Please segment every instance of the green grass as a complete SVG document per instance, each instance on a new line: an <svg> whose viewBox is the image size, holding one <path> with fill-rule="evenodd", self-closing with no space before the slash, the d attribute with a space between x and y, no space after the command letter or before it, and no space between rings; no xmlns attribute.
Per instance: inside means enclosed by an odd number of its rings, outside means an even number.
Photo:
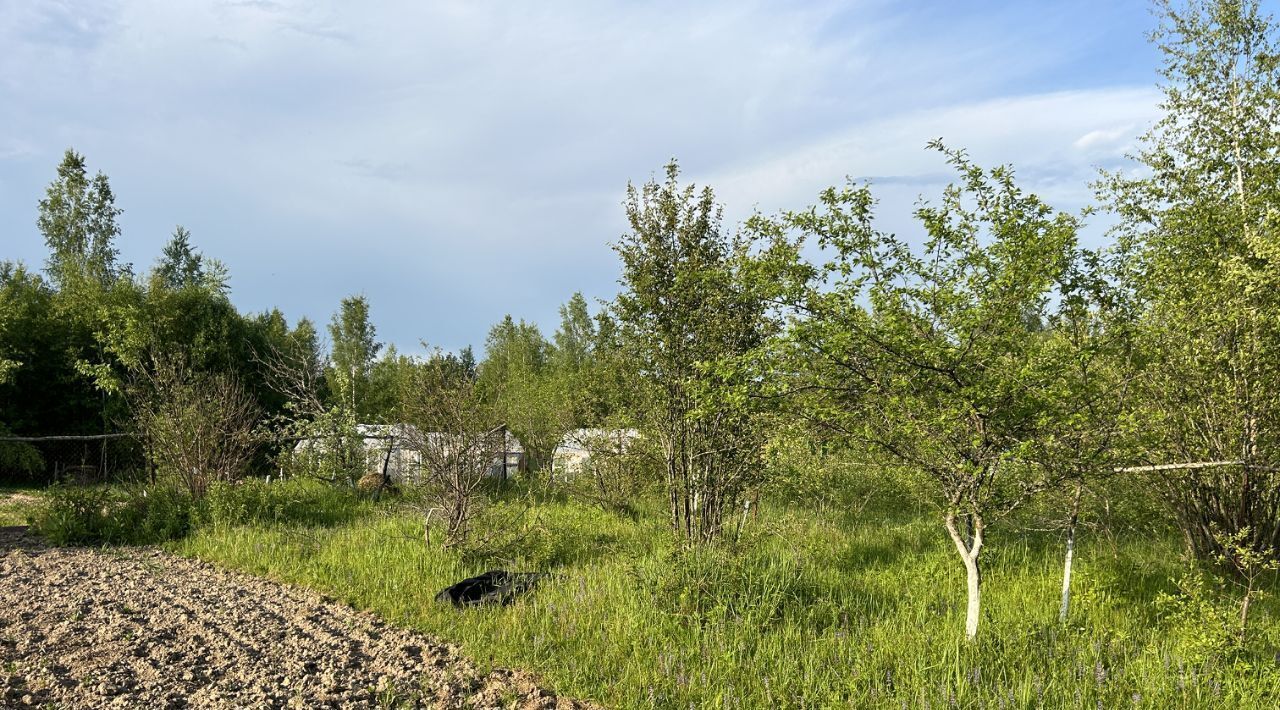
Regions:
<svg viewBox="0 0 1280 710"><path fill-rule="evenodd" d="M1054 535L993 532L984 555L984 607L979 640L963 643L964 585L959 562L935 515L885 500L854 516L799 508L766 509L737 546L677 555L659 512L645 509L636 521L572 502L542 501L518 543L484 559L424 544L420 517L393 502L297 522L258 519L247 524L207 523L170 547L180 553L312 588L461 645L477 662L530 669L559 692L622 707L1098 707L1274 707L1280 699L1280 626L1272 600L1255 603L1248 647L1206 654L1197 642L1227 637L1204 618L1173 617L1160 599L1186 570L1175 536L1121 538L1113 542L1086 536L1078 546L1075 607L1068 625L1057 624L1062 548ZM511 569L556 571L559 576L509 607L457 610L432 601L440 587L498 565ZM500 502L492 519L504 519L516 502Z"/></svg>
<svg viewBox="0 0 1280 710"><path fill-rule="evenodd" d="M32 507L31 498L39 498L41 492L39 487L4 483L0 485L0 526L27 525L27 516Z"/></svg>

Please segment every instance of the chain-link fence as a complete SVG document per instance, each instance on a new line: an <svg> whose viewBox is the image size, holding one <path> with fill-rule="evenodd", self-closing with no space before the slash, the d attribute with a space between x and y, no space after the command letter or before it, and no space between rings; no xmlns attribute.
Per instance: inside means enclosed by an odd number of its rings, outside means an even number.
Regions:
<svg viewBox="0 0 1280 710"><path fill-rule="evenodd" d="M146 450L139 436L129 433L114 433L101 435L75 436L62 435L42 436L0 436L0 483L24 483L47 484L55 482L81 484L112 482L150 482L154 473L146 454ZM270 439L257 442L248 463L247 475L271 475L282 471L282 451L287 452L294 446L294 441Z"/></svg>
<svg viewBox="0 0 1280 710"><path fill-rule="evenodd" d="M86 483L138 480L147 477L147 464L143 448L132 434L116 434L74 436L0 437L0 481L8 482L51 483L55 482Z"/></svg>
<svg viewBox="0 0 1280 710"><path fill-rule="evenodd" d="M378 431L361 431L350 437L264 437L255 443L245 473L251 476L307 476L336 481L348 478L351 483L362 476L376 474L397 482L418 477L422 464L422 435L389 434ZM142 438L130 432L95 435L0 436L0 483L50 484L55 483L89 484L112 482L149 482L154 474ZM502 437L500 444L494 444L494 460L486 476L506 481L525 467L525 459L519 443L501 426L489 434Z"/></svg>

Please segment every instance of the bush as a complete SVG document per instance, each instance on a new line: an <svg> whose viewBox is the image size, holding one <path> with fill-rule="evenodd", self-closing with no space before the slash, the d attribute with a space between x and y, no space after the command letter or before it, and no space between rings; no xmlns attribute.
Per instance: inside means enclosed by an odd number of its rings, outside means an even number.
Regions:
<svg viewBox="0 0 1280 710"><path fill-rule="evenodd" d="M196 519L197 505L187 493L171 486L150 489L134 489L124 504L114 511L112 518L119 527L117 536L120 542L131 544L153 544L183 537L192 529Z"/></svg>
<svg viewBox="0 0 1280 710"><path fill-rule="evenodd" d="M8 477L15 477L19 480L36 480L42 475L45 469L45 460L37 449L29 443L21 442L0 442L0 473ZM0 425L0 435L8 435L8 431Z"/></svg>
<svg viewBox="0 0 1280 710"><path fill-rule="evenodd" d="M1179 594L1161 593L1155 601L1165 619L1173 643L1180 656L1195 664L1227 660L1240 648L1236 625L1236 616L1229 602L1211 588L1201 571L1193 569L1178 581Z"/></svg>
<svg viewBox="0 0 1280 710"><path fill-rule="evenodd" d="M106 511L110 500L109 490L102 488L90 488L55 486L49 489L42 505L36 509L29 521L33 529L56 545L85 544L102 541L106 535L108 519Z"/></svg>
<svg viewBox="0 0 1280 710"><path fill-rule="evenodd" d="M253 479L236 484L218 482L210 486L204 499L197 501L186 491L175 486L118 488L57 485L49 489L44 502L28 520L35 531L55 545L154 544L185 537L196 525L230 526L254 524L293 523L307 525L331 525L350 520L366 505L353 493L309 481L268 482Z"/></svg>
<svg viewBox="0 0 1280 710"><path fill-rule="evenodd" d="M193 497L200 498L213 481L235 481L245 473L254 455L258 441L254 431L261 414L256 402L233 375L191 371L183 359L155 358L151 367L136 370L136 381L129 390L135 425L139 430L149 458L161 479L184 487Z"/></svg>
<svg viewBox="0 0 1280 710"><path fill-rule="evenodd" d="M190 530L194 516L195 505L190 497L179 490L168 488L128 490L121 495L113 494L112 489L101 487L55 486L49 489L45 501L32 516L30 522L34 530L54 544L62 545L113 544L152 544L181 537Z"/></svg>

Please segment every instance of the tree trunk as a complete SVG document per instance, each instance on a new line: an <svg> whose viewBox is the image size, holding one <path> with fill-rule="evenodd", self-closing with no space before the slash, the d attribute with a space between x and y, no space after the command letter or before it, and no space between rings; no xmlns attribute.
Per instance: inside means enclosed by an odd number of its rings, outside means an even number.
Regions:
<svg viewBox="0 0 1280 710"><path fill-rule="evenodd" d="M735 536L735 543L740 540L741 533L745 525L751 506L751 499L749 498L744 501L743 513L738 526Z"/></svg>
<svg viewBox="0 0 1280 710"><path fill-rule="evenodd" d="M389 442L382 466L379 484L373 495L373 500L376 502L380 501L381 495L386 488L390 486L389 463L391 457L395 446L395 440L393 437Z"/></svg>
<svg viewBox="0 0 1280 710"><path fill-rule="evenodd" d="M1252 595L1253 581L1251 578L1246 589L1241 605L1240 620L1239 643L1243 645L1246 639L1247 629L1247 621Z"/></svg>
<svg viewBox="0 0 1280 710"><path fill-rule="evenodd" d="M973 513L969 514L968 521L974 531L970 540L966 541L957 527L954 513L948 512L945 518L945 525L965 566L967 578L967 606L965 630L967 639L972 640L976 637L980 616L981 584L981 574L978 560L983 542L984 523L980 515Z"/></svg>
<svg viewBox="0 0 1280 710"><path fill-rule="evenodd" d="M981 575L976 556L969 556L964 559L967 575L967 603L965 633L968 640L976 638L980 615L981 587Z"/></svg>
<svg viewBox="0 0 1280 710"><path fill-rule="evenodd" d="M1071 512L1068 520L1066 546L1060 611L1059 616L1060 623L1065 623L1067 619L1070 605L1072 569L1075 543L1075 536L1078 520L1079 507L1082 491L1082 484L1078 482L1073 498Z"/></svg>

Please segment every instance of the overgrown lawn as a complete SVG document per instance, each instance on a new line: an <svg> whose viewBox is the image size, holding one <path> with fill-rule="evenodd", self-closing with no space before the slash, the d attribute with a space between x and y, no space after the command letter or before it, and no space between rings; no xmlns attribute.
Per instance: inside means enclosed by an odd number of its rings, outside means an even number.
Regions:
<svg viewBox="0 0 1280 710"><path fill-rule="evenodd" d="M622 707L904 706L909 707L1274 707L1280 698L1280 627L1272 601L1254 604L1250 641L1243 649L1231 646L1230 601L1224 588L1194 601L1178 596L1177 580L1187 573L1176 537L1084 538L1078 547L1073 611L1068 625L1058 624L1062 544L1051 534L993 534L984 557L984 608L979 640L963 642L964 580L959 561L934 514L893 501L877 501L853 515L799 508L769 509L748 524L736 546L678 554L656 505L632 519L564 500L542 500L522 520L508 547L474 555L425 544L420 516L393 501L359 507L355 513L294 522L259 517L248 524L207 522L170 546L179 553L318 589L344 601L459 644L478 662L531 669L558 691ZM458 610L432 601L442 586L494 567L557 573L533 593L507 607ZM509 520L512 508L526 503L510 496L493 509L492 520Z"/></svg>

